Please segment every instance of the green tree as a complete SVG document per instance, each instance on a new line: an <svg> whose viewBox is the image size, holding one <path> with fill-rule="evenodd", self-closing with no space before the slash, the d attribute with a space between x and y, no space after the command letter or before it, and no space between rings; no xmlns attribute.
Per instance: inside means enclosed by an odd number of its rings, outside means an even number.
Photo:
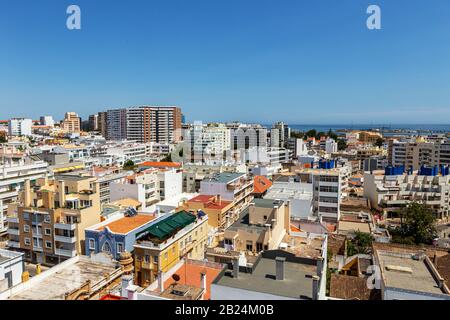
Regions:
<svg viewBox="0 0 450 320"><path fill-rule="evenodd" d="M338 149L339 151L346 150L347 148L347 144L345 140L341 139L340 139L337 141L338 145Z"/></svg>
<svg viewBox="0 0 450 320"><path fill-rule="evenodd" d="M412 241L416 244L431 244L433 240L438 235L435 226L436 218L433 212L423 204L415 202L413 202L401 209L400 214L401 223L399 228L393 230L393 241L404 243L408 243Z"/></svg>
<svg viewBox="0 0 450 320"><path fill-rule="evenodd" d="M382 148L380 147L382 147L384 143L384 139L380 137L379 137L374 144L374 146Z"/></svg>
<svg viewBox="0 0 450 320"><path fill-rule="evenodd" d="M125 170L134 170L136 167L135 163L131 160L128 160L124 163L123 168Z"/></svg>
<svg viewBox="0 0 450 320"><path fill-rule="evenodd" d="M372 243L373 241L373 237L371 234L365 233L359 231L355 231L355 236L352 240L347 243L347 255L350 256L357 254L367 254L371 252Z"/></svg>
<svg viewBox="0 0 450 320"><path fill-rule="evenodd" d="M1 137L0 135L0 143L6 143L7 141L6 137L2 135Z"/></svg>
<svg viewBox="0 0 450 320"><path fill-rule="evenodd" d="M310 130L305 133L305 138L314 137L318 136L317 135L317 131L314 129Z"/></svg>

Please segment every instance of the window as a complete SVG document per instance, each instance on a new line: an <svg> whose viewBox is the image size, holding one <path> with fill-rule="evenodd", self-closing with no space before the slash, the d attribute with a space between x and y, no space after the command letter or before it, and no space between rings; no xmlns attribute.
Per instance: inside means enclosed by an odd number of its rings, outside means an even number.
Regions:
<svg viewBox="0 0 450 320"><path fill-rule="evenodd" d="M264 220L267 220L267 216L265 214L263 217Z"/></svg>
<svg viewBox="0 0 450 320"><path fill-rule="evenodd" d="M44 217L44 221L47 223L50 223L50 215L45 215Z"/></svg>
<svg viewBox="0 0 450 320"><path fill-rule="evenodd" d="M45 247L48 249L51 249L52 247L52 243L50 241L46 241L45 243Z"/></svg>
<svg viewBox="0 0 450 320"><path fill-rule="evenodd" d="M165 260L169 259L168 258L168 254L169 253L165 252L164 257Z"/></svg>
<svg viewBox="0 0 450 320"><path fill-rule="evenodd" d="M246 244L246 249L249 251L253 251L253 242L251 241L247 241Z"/></svg>
<svg viewBox="0 0 450 320"><path fill-rule="evenodd" d="M156 265L158 262L158 256L153 256L153 261Z"/></svg>
<svg viewBox="0 0 450 320"><path fill-rule="evenodd" d="M93 239L89 239L89 249L91 250L95 250L95 240Z"/></svg>
<svg viewBox="0 0 450 320"><path fill-rule="evenodd" d="M23 219L26 220L30 220L30 214L28 212L24 212L23 215Z"/></svg>
<svg viewBox="0 0 450 320"><path fill-rule="evenodd" d="M144 258L145 263L149 263L150 261L150 256L149 255L145 255Z"/></svg>
<svg viewBox="0 0 450 320"><path fill-rule="evenodd" d="M30 226L28 225L24 225L23 228L24 232L26 233L30 232Z"/></svg>
<svg viewBox="0 0 450 320"><path fill-rule="evenodd" d="M45 228L45 235L51 235L51 229L49 228Z"/></svg>
<svg viewBox="0 0 450 320"><path fill-rule="evenodd" d="M117 246L117 253L119 253L123 252L123 243L118 243Z"/></svg>
<svg viewBox="0 0 450 320"><path fill-rule="evenodd" d="M26 246L27 246L31 245L31 241L30 238L24 238L24 242Z"/></svg>
<svg viewBox="0 0 450 320"><path fill-rule="evenodd" d="M110 242L105 242L103 246L102 251L107 253L111 253L111 247L109 243Z"/></svg>

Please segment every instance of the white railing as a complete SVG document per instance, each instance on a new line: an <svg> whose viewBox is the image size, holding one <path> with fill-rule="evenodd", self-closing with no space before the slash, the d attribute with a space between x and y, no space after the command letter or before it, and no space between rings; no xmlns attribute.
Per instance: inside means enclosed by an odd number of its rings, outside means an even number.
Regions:
<svg viewBox="0 0 450 320"><path fill-rule="evenodd" d="M67 257L75 257L77 254L76 250L71 250L59 249L55 249L55 254Z"/></svg>
<svg viewBox="0 0 450 320"><path fill-rule="evenodd" d="M70 237L55 235L55 241L63 242L68 243L74 243L76 242L76 238L74 237Z"/></svg>

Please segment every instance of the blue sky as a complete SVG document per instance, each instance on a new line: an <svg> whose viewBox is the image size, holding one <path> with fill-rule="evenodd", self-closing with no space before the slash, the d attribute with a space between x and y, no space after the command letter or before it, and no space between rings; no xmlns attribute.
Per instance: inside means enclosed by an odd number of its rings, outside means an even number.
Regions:
<svg viewBox="0 0 450 320"><path fill-rule="evenodd" d="M179 105L189 121L226 121L235 120L268 123L281 119L291 124L402 123L450 123L450 0L370 0L130 0L126 1L86 0L42 0L36 1L14 0L0 0L0 118L19 116L37 117L49 113L59 120L67 110L77 111L83 117L105 109L145 104L164 105ZM382 31L371 31L366 28L366 10L369 4L379 4L382 10ZM80 5L82 12L82 31L66 30L66 7L71 4Z"/></svg>

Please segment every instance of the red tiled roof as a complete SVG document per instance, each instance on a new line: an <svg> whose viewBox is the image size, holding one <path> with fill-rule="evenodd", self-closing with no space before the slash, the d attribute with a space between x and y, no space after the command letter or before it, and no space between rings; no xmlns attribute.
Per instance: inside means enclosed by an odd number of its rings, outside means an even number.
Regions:
<svg viewBox="0 0 450 320"><path fill-rule="evenodd" d="M232 203L231 201L219 200L221 201L215 200L215 196L207 195L200 195L188 200L188 202L203 203L205 208L216 209L222 209L226 207Z"/></svg>
<svg viewBox="0 0 450 320"><path fill-rule="evenodd" d="M211 267L202 263L196 264L188 261L183 264L175 273L180 277L178 284L183 284L193 286L199 288L201 287L201 273L206 273L206 291L204 295L204 300L210 300L211 284L215 279L221 271L223 269L216 267ZM171 284L175 283L175 279L169 278L164 283L164 289L167 289Z"/></svg>
<svg viewBox="0 0 450 320"><path fill-rule="evenodd" d="M138 165L140 167L147 167L164 168L168 167L175 168L179 168L181 167L181 163L173 162L145 162Z"/></svg>
<svg viewBox="0 0 450 320"><path fill-rule="evenodd" d="M254 179L254 193L259 194L261 194L267 191L272 185L273 184L269 179L264 176L255 176Z"/></svg>
<svg viewBox="0 0 450 320"><path fill-rule="evenodd" d="M97 229L98 231L102 231L107 227L114 233L125 234L155 219L155 217L151 215L140 214L130 217L124 217L120 219L116 220Z"/></svg>
<svg viewBox="0 0 450 320"><path fill-rule="evenodd" d="M122 298L122 297L110 294L108 294L106 295L101 297L99 300L126 300L128 299Z"/></svg>

